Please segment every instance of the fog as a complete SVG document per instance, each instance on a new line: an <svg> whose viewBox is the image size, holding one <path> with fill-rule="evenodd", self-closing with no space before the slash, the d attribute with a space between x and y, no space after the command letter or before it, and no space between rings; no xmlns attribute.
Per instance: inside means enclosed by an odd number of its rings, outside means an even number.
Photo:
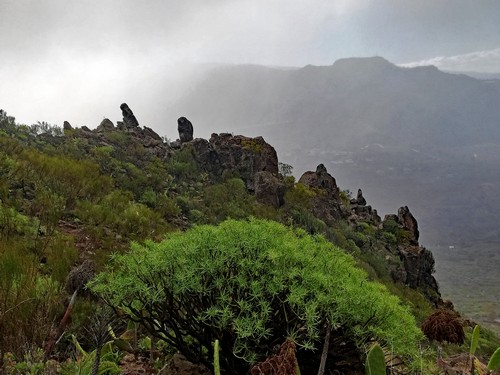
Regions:
<svg viewBox="0 0 500 375"><path fill-rule="evenodd" d="M79 1L55 0L0 0L0 107L23 123L45 121L60 125L65 119L76 126L96 127L105 116L115 121L120 119L119 103L127 101L143 125L151 126L159 133L174 137L175 119L160 117L164 107L193 88L192 82L206 66L193 64L221 63L228 64L255 64L277 66L329 65L341 57L381 55L393 62L413 65L433 63L444 69L460 60L459 70L499 72L500 22L500 2L493 0L468 1L464 0L399 0L293 0L208 0L138 2L129 0Z"/></svg>

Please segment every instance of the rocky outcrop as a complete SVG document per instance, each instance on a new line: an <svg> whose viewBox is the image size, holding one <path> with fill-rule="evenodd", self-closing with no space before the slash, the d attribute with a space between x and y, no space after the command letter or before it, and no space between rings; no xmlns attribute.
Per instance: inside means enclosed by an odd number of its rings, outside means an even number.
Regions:
<svg viewBox="0 0 500 375"><path fill-rule="evenodd" d="M369 205L364 197L361 189L358 189L357 197L350 200L350 211L348 219L349 223L353 226L356 226L359 221L369 223L376 227L379 227L381 223L381 219L376 210Z"/></svg>
<svg viewBox="0 0 500 375"><path fill-rule="evenodd" d="M122 109L123 122L124 126L130 128L139 127L139 124L137 120L132 111L126 103L122 103L120 106L121 111Z"/></svg>
<svg viewBox="0 0 500 375"><path fill-rule="evenodd" d="M285 186L281 179L277 177L269 172L266 171L256 172L255 179L255 195L257 200L262 203L277 208L283 205L284 203Z"/></svg>
<svg viewBox="0 0 500 375"><path fill-rule="evenodd" d="M250 193L254 194L259 202L276 207L282 206L284 199L285 187L278 173L278 161L275 149L271 146L261 137L252 138L239 135L234 136L228 133L217 134L213 133L209 141L199 138L186 142L174 145L174 153L176 149L184 150L189 149L200 168L207 173L214 182L219 182L231 177L237 177L243 180L246 188Z"/></svg>
<svg viewBox="0 0 500 375"><path fill-rule="evenodd" d="M97 132L103 132L107 131L112 130L114 129L114 125L112 121L106 118L102 120L100 124L96 129Z"/></svg>
<svg viewBox="0 0 500 375"><path fill-rule="evenodd" d="M383 223L384 228L390 228L392 224L388 223L396 223L397 229L396 236L398 240L397 250L398 255L402 262L403 270L401 270L401 281L412 288L422 290L429 299L437 305L441 302L439 290L437 282L433 275L435 262L432 252L422 246L418 243L419 234L417 221L411 213L408 207L405 206L398 209L398 215L390 214L385 217Z"/></svg>
<svg viewBox="0 0 500 375"><path fill-rule="evenodd" d="M311 209L313 214L318 218L324 221L328 225L333 225L335 221L342 217L342 210L340 205L339 190L337 186L336 181L327 171L326 167L322 164L317 165L316 172L308 171L303 174L298 182L310 188L314 193L314 197L311 198Z"/></svg>
<svg viewBox="0 0 500 375"><path fill-rule="evenodd" d="M410 243L413 245L418 245L419 234L418 225L416 220L409 210L407 206L398 208L398 222L404 229L408 231Z"/></svg>
<svg viewBox="0 0 500 375"><path fill-rule="evenodd" d="M209 141L210 145L217 154L221 169L223 175L234 176L240 177L244 181L248 191L255 193L255 177L257 173L265 171L278 178L278 159L275 149L270 145L261 137L251 138L240 135L233 136L232 134L226 133L217 134L213 133Z"/></svg>
<svg viewBox="0 0 500 375"><path fill-rule="evenodd" d="M69 122L68 121L64 121L63 124L63 131L68 131L73 130L73 128Z"/></svg>
<svg viewBox="0 0 500 375"><path fill-rule="evenodd" d="M192 124L188 119L184 117L181 117L177 120L178 124L178 129L180 142L183 143L188 142L193 140L193 128Z"/></svg>

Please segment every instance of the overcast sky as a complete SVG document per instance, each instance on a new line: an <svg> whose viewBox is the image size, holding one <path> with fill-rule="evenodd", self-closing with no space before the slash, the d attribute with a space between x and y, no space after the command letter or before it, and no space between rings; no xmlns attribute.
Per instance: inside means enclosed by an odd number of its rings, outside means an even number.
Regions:
<svg viewBox="0 0 500 375"><path fill-rule="evenodd" d="M148 88L170 82L172 96L180 92L174 81L193 72L178 69L188 62L247 63L284 66L329 65L339 58L358 56L382 56L395 63L412 65L433 64L443 69L467 71L500 72L500 0L163 0L134 1L130 0L0 0L0 107L25 124L43 120L60 125L64 119L76 125L94 127L106 116L115 121L120 119L119 104L126 100L141 121L140 112L148 100L150 111L170 98L147 98ZM159 124L148 124L158 129Z"/></svg>

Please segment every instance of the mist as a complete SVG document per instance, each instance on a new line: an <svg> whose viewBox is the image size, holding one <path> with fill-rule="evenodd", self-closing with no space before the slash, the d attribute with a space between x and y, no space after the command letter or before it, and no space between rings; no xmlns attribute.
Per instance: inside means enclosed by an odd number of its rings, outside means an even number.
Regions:
<svg viewBox="0 0 500 375"><path fill-rule="evenodd" d="M119 103L127 102L142 123L169 137L175 137L175 118L163 118L164 108L193 89L193 80L211 64L254 64L270 66L301 67L308 65L330 65L341 57L381 55L395 63L419 64L438 61L443 66L446 56L460 56L482 51L481 57L460 66L461 70L482 70L485 63L490 73L499 59L492 60L486 52L500 47L500 35L496 32L500 19L500 3L494 0L470 1L384 1L362 0L312 1L217 0L209 1L195 0L187 2L154 0L144 3L117 0L74 2L62 0L0 0L2 19L0 26L0 106L20 122L30 124L40 120L59 125L66 120L75 126L96 127L105 116L114 121L120 120ZM207 134L211 130L200 128L201 134Z"/></svg>

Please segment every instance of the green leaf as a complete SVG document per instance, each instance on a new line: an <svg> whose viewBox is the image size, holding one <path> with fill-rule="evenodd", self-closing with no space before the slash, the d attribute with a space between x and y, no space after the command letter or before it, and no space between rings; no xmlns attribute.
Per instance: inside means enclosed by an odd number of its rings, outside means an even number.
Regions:
<svg viewBox="0 0 500 375"><path fill-rule="evenodd" d="M474 355L475 352L478 346L479 342L480 327L477 324L474 328L471 340L470 353L470 355Z"/></svg>
<svg viewBox="0 0 500 375"><path fill-rule="evenodd" d="M500 347L496 349L496 350L490 359L487 366L487 369L491 371L495 370L500 368Z"/></svg>
<svg viewBox="0 0 500 375"><path fill-rule="evenodd" d="M384 354L379 344L373 345L368 353L365 366L365 375L385 375L386 373L385 359Z"/></svg>

